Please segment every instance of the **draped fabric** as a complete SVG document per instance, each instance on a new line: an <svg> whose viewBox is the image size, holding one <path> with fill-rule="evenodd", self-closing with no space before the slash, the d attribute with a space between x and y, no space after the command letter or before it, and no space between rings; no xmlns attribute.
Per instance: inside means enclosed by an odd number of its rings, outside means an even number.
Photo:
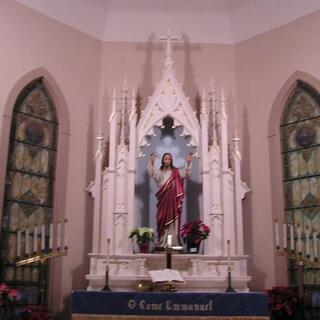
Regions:
<svg viewBox="0 0 320 320"><path fill-rule="evenodd" d="M179 170L175 168L173 169L170 177L164 185L162 185L156 194L158 200L157 207L157 218L158 238L159 242L164 236L167 230L171 224L177 224L177 230L181 229L180 228L180 220L181 214L184 195L183 184L183 180L180 175Z"/></svg>
<svg viewBox="0 0 320 320"><path fill-rule="evenodd" d="M189 316L143 316L139 315L137 316L105 315L72 315L72 320L95 320L93 319L100 320L120 320L118 319L125 320L138 319L159 320L190 320ZM270 318L262 316L261 317L257 316L250 317L250 316L223 317L210 316L206 317L199 316L199 317L195 316L190 318L196 320L270 320Z"/></svg>

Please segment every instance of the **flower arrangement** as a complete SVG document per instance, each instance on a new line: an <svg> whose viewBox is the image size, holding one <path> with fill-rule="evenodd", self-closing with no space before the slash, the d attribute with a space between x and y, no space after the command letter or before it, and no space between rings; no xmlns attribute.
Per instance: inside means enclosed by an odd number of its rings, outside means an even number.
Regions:
<svg viewBox="0 0 320 320"><path fill-rule="evenodd" d="M141 245L142 244L148 243L154 240L154 231L152 228L144 227L137 227L132 230L129 235L129 238L135 238L137 243L137 244Z"/></svg>
<svg viewBox="0 0 320 320"><path fill-rule="evenodd" d="M38 305L30 305L32 306L27 306L25 310L19 315L18 320L50 320L51 318L48 312L44 306Z"/></svg>
<svg viewBox="0 0 320 320"><path fill-rule="evenodd" d="M5 315L8 311L9 308L12 307L15 301L18 296L18 290L11 288L5 284L0 284L0 315Z"/></svg>
<svg viewBox="0 0 320 320"><path fill-rule="evenodd" d="M266 291L269 297L269 308L272 315L272 319L278 320L283 319L294 319L298 312L299 304L299 300L297 288L278 286Z"/></svg>
<svg viewBox="0 0 320 320"><path fill-rule="evenodd" d="M200 220L197 220L190 222L183 225L180 231L180 235L184 242L188 238L193 238L195 243L199 243L204 239L208 238L208 237L210 233L210 228L204 223Z"/></svg>

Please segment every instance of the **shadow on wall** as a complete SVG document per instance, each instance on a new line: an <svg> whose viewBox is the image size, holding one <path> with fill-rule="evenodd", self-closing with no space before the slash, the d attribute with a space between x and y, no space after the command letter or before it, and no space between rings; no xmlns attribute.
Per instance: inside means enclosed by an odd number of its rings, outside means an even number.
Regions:
<svg viewBox="0 0 320 320"><path fill-rule="evenodd" d="M244 235L244 252L252 256L253 252L253 229L252 194L251 190L246 196L243 202L243 207ZM243 156L241 164L242 168L243 176L245 176L247 185L251 186L251 171L252 165L250 157L250 137L248 119L248 113L247 108L245 105L243 108L243 126L242 124L243 132ZM264 289L265 287L266 274L256 267L252 258L248 260L248 274L254 275L254 282L250 284L253 285L249 288L253 291L258 291Z"/></svg>

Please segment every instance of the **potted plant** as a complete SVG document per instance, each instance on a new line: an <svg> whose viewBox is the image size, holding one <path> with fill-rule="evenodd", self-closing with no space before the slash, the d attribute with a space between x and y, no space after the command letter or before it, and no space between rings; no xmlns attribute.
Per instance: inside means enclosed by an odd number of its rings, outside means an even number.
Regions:
<svg viewBox="0 0 320 320"><path fill-rule="evenodd" d="M288 287L278 286L266 291L269 297L269 309L271 313L273 320L282 320L297 319L298 314L299 302L298 292L297 288L293 287Z"/></svg>
<svg viewBox="0 0 320 320"><path fill-rule="evenodd" d="M138 245L141 253L147 253L149 250L150 241L151 243L154 239L154 231L152 228L146 227L137 227L132 230L129 235L129 238L134 239Z"/></svg>
<svg viewBox="0 0 320 320"><path fill-rule="evenodd" d="M187 244L187 248L190 253L198 253L199 251L199 247L202 240L207 239L210 233L210 228L204 223L200 220L197 220L190 222L183 225L180 231L180 235L183 241Z"/></svg>
<svg viewBox="0 0 320 320"><path fill-rule="evenodd" d="M5 284L3 283L1 284L0 285L0 317L1 319L5 317L7 315L14 313L14 308L15 302L18 296L18 290L11 288Z"/></svg>

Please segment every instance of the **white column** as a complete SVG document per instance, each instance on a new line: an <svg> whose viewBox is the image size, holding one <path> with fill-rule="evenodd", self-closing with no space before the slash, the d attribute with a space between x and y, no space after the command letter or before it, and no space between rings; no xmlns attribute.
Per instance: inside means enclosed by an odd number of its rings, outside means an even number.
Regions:
<svg viewBox="0 0 320 320"><path fill-rule="evenodd" d="M203 191L204 191L202 196L203 200L203 220L205 224L210 225L210 196L209 163L208 140L208 117L205 91L203 90L201 102L201 113L200 117L201 133L201 137L200 141L201 145L201 152L202 166L201 170L203 187ZM205 255L210 251L211 246L205 246Z"/></svg>
<svg viewBox="0 0 320 320"><path fill-rule="evenodd" d="M135 189L136 163L136 150L137 130L136 132L137 125L136 102L136 94L133 88L131 99L131 106L129 116L129 148L128 171L128 226L127 224L128 230L128 234L133 228L135 224ZM127 251L128 249L128 253L130 249L128 246ZM128 244L129 247L129 241Z"/></svg>
<svg viewBox="0 0 320 320"><path fill-rule="evenodd" d="M116 169L117 147L117 124L119 116L117 109L117 99L116 90L114 89L112 100L112 109L111 114L109 118L109 161L107 170L103 173L102 190L102 209L101 228L101 232L100 243L101 253L106 253L107 247L107 243L106 239L109 238L110 240L110 250L113 254L113 236L114 232L113 223L113 216L115 201L115 183Z"/></svg>
<svg viewBox="0 0 320 320"><path fill-rule="evenodd" d="M221 186L223 209L222 207L222 211L224 216L224 254L226 254L227 240L230 240L230 246L231 254L234 255L235 253L235 245L236 241L235 237L236 229L235 231L234 194L234 176L232 172L229 167L228 146L228 119L226 111L226 101L223 90L222 88L220 103L221 101L220 120L220 132L221 160L222 188Z"/></svg>

